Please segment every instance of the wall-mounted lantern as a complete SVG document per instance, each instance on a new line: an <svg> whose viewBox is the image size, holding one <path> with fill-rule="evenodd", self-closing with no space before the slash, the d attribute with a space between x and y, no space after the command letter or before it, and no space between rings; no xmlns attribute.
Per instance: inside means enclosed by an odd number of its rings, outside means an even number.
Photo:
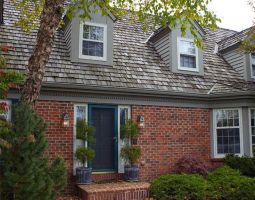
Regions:
<svg viewBox="0 0 255 200"><path fill-rule="evenodd" d="M68 113L63 113L62 118L63 122L62 123L63 127L69 127L70 122Z"/></svg>
<svg viewBox="0 0 255 200"><path fill-rule="evenodd" d="M143 128L145 125L145 121L144 116L140 115L138 116L138 120L137 120L139 128Z"/></svg>

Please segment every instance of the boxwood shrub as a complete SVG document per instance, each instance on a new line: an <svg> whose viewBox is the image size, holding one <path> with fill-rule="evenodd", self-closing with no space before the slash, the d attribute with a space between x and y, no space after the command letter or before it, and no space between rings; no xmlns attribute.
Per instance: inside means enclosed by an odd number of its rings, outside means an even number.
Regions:
<svg viewBox="0 0 255 200"><path fill-rule="evenodd" d="M207 199L214 200L251 200L255 199L255 179L245 176L241 176L240 172L231 168L227 166L222 166L224 167L219 168L214 171L209 173L207 178L208 184L207 195Z"/></svg>
<svg viewBox="0 0 255 200"><path fill-rule="evenodd" d="M152 196L153 197L158 200L201 200L205 199L206 193L206 182L204 178L202 176L198 175L175 174L174 174L167 174L169 175L164 175L155 180L151 183L150 192Z"/></svg>
<svg viewBox="0 0 255 200"><path fill-rule="evenodd" d="M252 177L255 177L255 157L241 157L234 155L230 154L232 155L227 155L224 160L224 163L234 169L236 169L238 170L244 175Z"/></svg>

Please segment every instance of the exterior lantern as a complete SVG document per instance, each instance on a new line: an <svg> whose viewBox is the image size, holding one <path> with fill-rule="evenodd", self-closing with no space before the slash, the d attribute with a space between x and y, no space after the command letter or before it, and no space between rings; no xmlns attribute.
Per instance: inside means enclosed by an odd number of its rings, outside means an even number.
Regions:
<svg viewBox="0 0 255 200"><path fill-rule="evenodd" d="M63 122L62 123L63 127L69 127L70 121L69 123L70 119L69 121L69 117L68 113L64 113L62 117Z"/></svg>
<svg viewBox="0 0 255 200"><path fill-rule="evenodd" d="M144 128L145 124L145 121L144 116L140 115L139 117L138 115L138 120L137 120L139 128Z"/></svg>

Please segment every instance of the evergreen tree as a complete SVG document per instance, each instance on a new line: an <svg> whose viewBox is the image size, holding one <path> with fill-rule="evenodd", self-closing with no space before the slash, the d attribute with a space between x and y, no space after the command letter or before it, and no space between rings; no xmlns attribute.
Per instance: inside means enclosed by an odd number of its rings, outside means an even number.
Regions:
<svg viewBox="0 0 255 200"><path fill-rule="evenodd" d="M46 125L42 119L38 115L31 107L30 105L23 103L18 103L15 107L12 122L12 124L5 124L6 128L0 127L0 134L3 139L8 142L8 146L4 145L0 146L1 151L0 156L2 163L0 166L0 186L1 200L9 199L20 200L49 200L54 199L57 191L63 189L67 181L67 176L64 161L62 158L56 158L51 165L45 154L45 151L47 147L47 142L45 137Z"/></svg>

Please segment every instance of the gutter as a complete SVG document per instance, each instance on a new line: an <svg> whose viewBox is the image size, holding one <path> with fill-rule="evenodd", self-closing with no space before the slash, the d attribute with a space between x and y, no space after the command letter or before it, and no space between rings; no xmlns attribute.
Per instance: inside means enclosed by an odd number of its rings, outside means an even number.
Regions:
<svg viewBox="0 0 255 200"><path fill-rule="evenodd" d="M212 94L208 93L202 94L193 93L175 92L170 91L170 92L163 91L157 90L159 91L151 90L140 89L120 88L105 87L89 86L85 86L80 84L72 85L58 83L53 85L48 83L42 85L42 91L53 92L63 92L85 94L91 93L95 94L106 95L121 95L131 97L129 96L140 97L165 98L189 100L201 101L210 102L221 100L248 99L255 99L255 92L244 92L236 93L216 94Z"/></svg>

